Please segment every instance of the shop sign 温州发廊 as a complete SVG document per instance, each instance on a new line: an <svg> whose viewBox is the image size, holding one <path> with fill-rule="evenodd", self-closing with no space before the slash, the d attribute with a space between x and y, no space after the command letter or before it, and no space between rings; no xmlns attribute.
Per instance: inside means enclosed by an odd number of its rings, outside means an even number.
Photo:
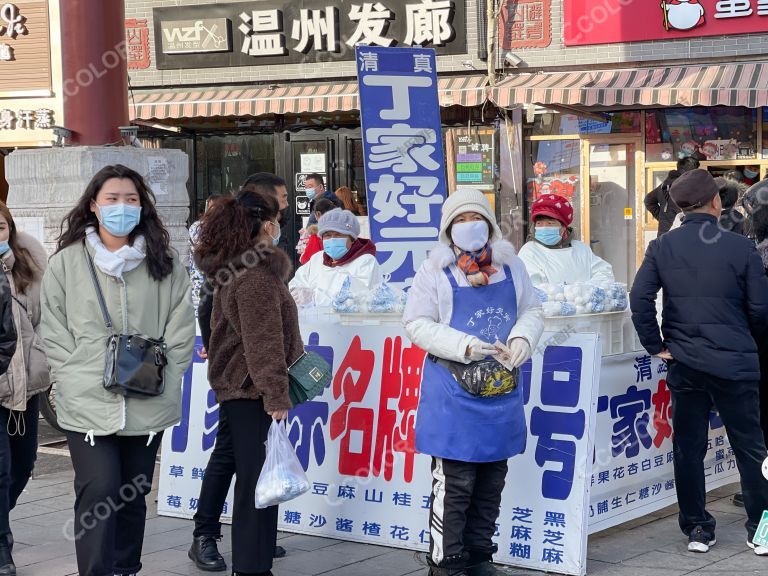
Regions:
<svg viewBox="0 0 768 576"><path fill-rule="evenodd" d="M768 32L768 0L564 0L564 41L566 46L572 46L689 38L707 36L724 36L740 34Z"/></svg>
<svg viewBox="0 0 768 576"><path fill-rule="evenodd" d="M291 64L354 60L354 47L360 45L387 47L432 47L439 54L465 54L466 50L465 0L394 0L369 2L313 0L303 0L293 3L266 0L257 2L228 3L154 8L154 28L157 68L162 69L225 67Z"/></svg>

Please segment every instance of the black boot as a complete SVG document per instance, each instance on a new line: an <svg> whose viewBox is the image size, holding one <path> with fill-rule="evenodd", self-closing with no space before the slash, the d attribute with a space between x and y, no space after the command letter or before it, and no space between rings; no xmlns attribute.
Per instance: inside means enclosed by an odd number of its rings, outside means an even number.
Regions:
<svg viewBox="0 0 768 576"><path fill-rule="evenodd" d="M473 551L469 551L469 559L467 567L467 574L470 576L506 576L505 572L495 566L492 562L492 553Z"/></svg>
<svg viewBox="0 0 768 576"><path fill-rule="evenodd" d="M188 553L189 558L193 561L200 570L207 571L226 571L226 564L217 547L217 537L205 535L193 538L193 543Z"/></svg>
<svg viewBox="0 0 768 576"><path fill-rule="evenodd" d="M429 557L427 560L430 567L429 572L429 576L469 576L466 570L466 557L461 555L444 558L437 566Z"/></svg>
<svg viewBox="0 0 768 576"><path fill-rule="evenodd" d="M287 553L284 547L277 545L275 548L275 550L273 558L277 559L284 558L287 554Z"/></svg>
<svg viewBox="0 0 768 576"><path fill-rule="evenodd" d="M12 558L9 543L6 538L0 538L0 576L17 576L16 568Z"/></svg>

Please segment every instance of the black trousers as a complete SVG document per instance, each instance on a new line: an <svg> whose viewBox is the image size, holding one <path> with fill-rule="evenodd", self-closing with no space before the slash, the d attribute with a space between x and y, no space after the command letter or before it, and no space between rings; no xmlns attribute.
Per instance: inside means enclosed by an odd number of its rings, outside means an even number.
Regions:
<svg viewBox="0 0 768 576"><path fill-rule="evenodd" d="M193 533L195 537L204 536L221 536L221 525L220 518L235 470L235 456L232 439L232 435L226 411L220 409L218 428L215 444L207 465L201 487L197 510L194 516L195 528Z"/></svg>
<svg viewBox="0 0 768 576"><path fill-rule="evenodd" d="M251 573L269 572L272 568L274 551L277 536L278 506L265 509L255 509L255 488L266 457L266 449L265 445L272 419L265 411L262 400L230 400L220 404L221 413L226 418L233 448L236 474L232 531L232 568L234 572Z"/></svg>
<svg viewBox="0 0 768 576"><path fill-rule="evenodd" d="M151 492L156 456L163 434L158 434L148 446L148 436L96 436L92 447L82 433L67 432L67 439L75 473L75 518L72 528L67 527L67 535L75 539L79 576L109 576L137 573L141 568L141 559L146 517L146 495Z"/></svg>
<svg viewBox="0 0 768 576"><path fill-rule="evenodd" d="M758 343L759 354L760 358L761 376L759 394L760 392L760 417L764 440L768 447L768 336L764 336L761 342Z"/></svg>
<svg viewBox="0 0 768 576"><path fill-rule="evenodd" d="M28 399L26 411L11 414L10 410L0 407L0 537L4 537L11 533L9 518L9 513L15 506L19 497L26 486L31 476L37 456L37 445L40 395L36 395Z"/></svg>
<svg viewBox="0 0 768 576"><path fill-rule="evenodd" d="M721 379L698 371L674 360L670 363L667 383L672 395L674 439L674 466L679 508L679 525L687 536L696 526L701 526L710 537L714 537L716 521L706 509L706 498L704 461L708 446L709 416L712 406L716 407L725 426L741 477L741 483L745 506L748 517L746 524L749 540L753 537L764 510L768 509L768 481L762 476L761 467L767 453L760 423L758 382L740 382Z"/></svg>
<svg viewBox="0 0 768 576"><path fill-rule="evenodd" d="M456 564L458 558L467 555L490 559L496 548L492 541L496 528L495 524L499 514L502 493L508 469L508 460L489 463L470 463L438 458L432 458L432 499L430 511L430 558L435 565Z"/></svg>

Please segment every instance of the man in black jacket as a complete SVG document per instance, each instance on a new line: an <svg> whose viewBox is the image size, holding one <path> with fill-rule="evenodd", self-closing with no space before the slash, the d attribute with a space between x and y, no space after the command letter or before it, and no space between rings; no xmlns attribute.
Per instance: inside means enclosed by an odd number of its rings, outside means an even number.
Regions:
<svg viewBox="0 0 768 576"><path fill-rule="evenodd" d="M686 215L681 227L651 242L630 294L633 323L646 351L669 362L667 383L672 394L674 439L674 462L680 527L689 538L688 550L706 553L715 542L715 520L706 510L704 460L707 450L710 411L713 407L719 410L738 464L747 515L748 545L759 555L768 555L768 548L755 547L752 540L764 510L768 509L768 482L760 472L767 451L760 426L759 391L760 368L755 338L763 334L768 326L768 280L753 241L717 226L722 206L715 180L706 170L693 170L683 175L672 185L671 196ZM660 335L655 302L659 289L663 289L663 321Z"/></svg>
<svg viewBox="0 0 768 576"><path fill-rule="evenodd" d="M699 162L696 158L690 157L686 157L677 161L677 170L671 170L663 183L645 196L644 203L647 209L659 223L658 228L658 237L669 231L673 224L676 215L681 211L670 196L670 189L672 185L683 173L699 168Z"/></svg>

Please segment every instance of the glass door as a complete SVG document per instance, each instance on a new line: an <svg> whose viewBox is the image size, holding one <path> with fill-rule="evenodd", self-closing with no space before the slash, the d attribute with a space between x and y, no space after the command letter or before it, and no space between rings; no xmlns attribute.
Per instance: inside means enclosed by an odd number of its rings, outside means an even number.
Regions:
<svg viewBox="0 0 768 576"><path fill-rule="evenodd" d="M588 139L584 141L585 166L588 197L584 219L588 224L583 231L584 242L588 242L595 254L611 264L617 281L631 285L637 268L639 247L637 243L637 236L644 217L641 206L644 195L641 183L643 173L637 169L641 163L638 152L640 147L638 141L625 141Z"/></svg>

